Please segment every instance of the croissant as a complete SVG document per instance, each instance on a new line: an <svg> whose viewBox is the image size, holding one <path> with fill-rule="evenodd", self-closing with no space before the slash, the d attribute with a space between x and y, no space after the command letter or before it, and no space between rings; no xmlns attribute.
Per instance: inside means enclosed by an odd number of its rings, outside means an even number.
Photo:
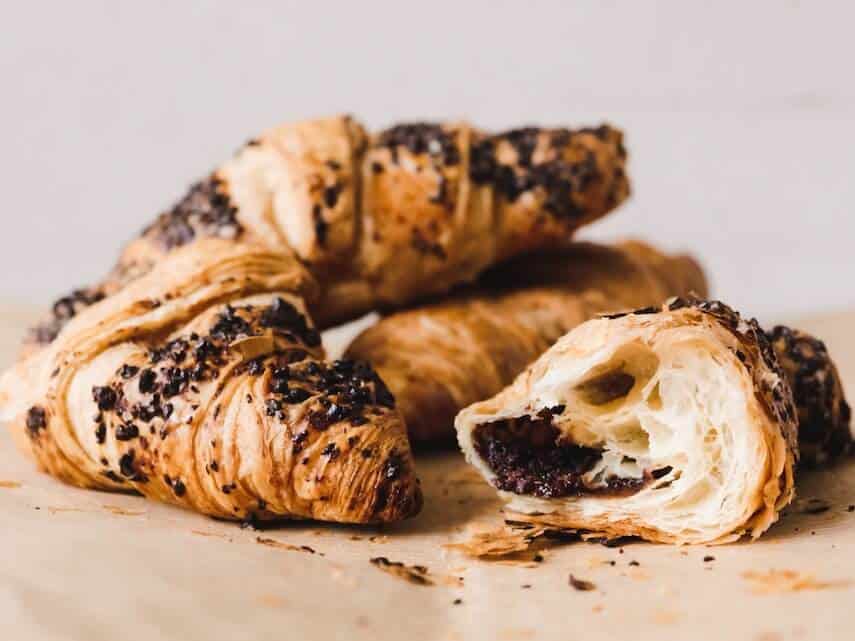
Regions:
<svg viewBox="0 0 855 641"><path fill-rule="evenodd" d="M371 362L395 395L413 441L422 443L454 439L453 418L466 405L491 397L510 384L519 373L571 328L603 312L659 304L671 296L706 292L706 283L700 267L688 256L668 256L638 241L628 241L612 247L579 242L560 252L535 257L527 256L495 268L483 276L478 289L445 301L389 315L360 334L346 351L347 357Z"/></svg>
<svg viewBox="0 0 855 641"><path fill-rule="evenodd" d="M422 500L403 421L387 388L368 365L346 361L325 362L320 335L312 324L304 301L317 296L318 285L294 256L245 243L207 237L169 253L141 277L69 319L56 340L23 360L0 379L0 418L9 422L16 441L45 471L72 485L105 490L134 490L145 496L220 518L243 519L304 518L356 523L395 521L418 513Z"/></svg>
<svg viewBox="0 0 855 641"><path fill-rule="evenodd" d="M310 270L322 288L308 310L321 328L356 317L373 309L395 307L425 296L444 293L457 283L470 281L488 266L522 252L566 243L575 229L606 214L624 200L629 193L622 134L609 126L579 130L525 128L489 136L464 123L398 125L371 136L353 119L345 116L281 125L250 141L231 159L190 189L189 193L126 247L116 267L103 283L76 291L58 300L49 316L33 330L26 351L34 351L53 340L68 320L87 307L112 294L149 271L173 251L208 237L266 246L270 251L294 253Z"/></svg>
<svg viewBox="0 0 855 641"><path fill-rule="evenodd" d="M837 369L822 341L804 332L784 326L778 325L767 331L767 336L772 345L793 393L798 415L798 438L800 454L800 466L815 467L826 464L855 452L851 423L851 410L845 398L842 383Z"/></svg>
<svg viewBox="0 0 855 641"><path fill-rule="evenodd" d="M497 488L516 518L616 536L633 535L653 541L676 543L724 543L748 534L756 538L772 524L793 496L794 466L798 456L796 413L791 390L767 337L755 321L746 321L722 303L674 298L662 307L588 321L563 337L511 385L493 398L465 408L455 420L459 441L469 461Z"/></svg>

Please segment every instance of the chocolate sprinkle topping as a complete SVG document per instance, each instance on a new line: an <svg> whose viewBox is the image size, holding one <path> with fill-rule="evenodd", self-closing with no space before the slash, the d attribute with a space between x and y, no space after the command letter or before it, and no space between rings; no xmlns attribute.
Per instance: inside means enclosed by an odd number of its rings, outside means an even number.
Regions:
<svg viewBox="0 0 855 641"><path fill-rule="evenodd" d="M26 427L31 438L36 436L40 430L46 428L47 424L47 418L45 409L39 406L33 406L28 411L26 419Z"/></svg>
<svg viewBox="0 0 855 641"><path fill-rule="evenodd" d="M30 333L30 339L41 345L49 344L56 338L64 326L74 317L85 309L105 298L105 294L101 288L95 287L84 289L76 289L69 294L58 299L53 305L50 317L32 329Z"/></svg>
<svg viewBox="0 0 855 641"><path fill-rule="evenodd" d="M216 176L212 176L192 186L186 196L166 213L160 215L154 223L143 231L143 236L152 238L166 250L170 250L193 241L197 237L217 237L231 239L237 238L242 232L243 228L237 219L237 209L223 190L222 181Z"/></svg>

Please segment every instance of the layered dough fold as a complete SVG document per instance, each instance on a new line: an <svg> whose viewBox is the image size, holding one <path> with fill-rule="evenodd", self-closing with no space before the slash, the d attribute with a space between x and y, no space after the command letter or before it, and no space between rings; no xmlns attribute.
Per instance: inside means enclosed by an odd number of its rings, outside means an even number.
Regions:
<svg viewBox="0 0 855 641"><path fill-rule="evenodd" d="M793 496L793 470L798 455L796 413L789 384L763 331L721 303L674 299L661 308L590 320L566 335L519 376L513 384L492 398L469 406L455 419L459 442L468 459L500 493L516 519L601 533L607 536L631 535L668 543L719 543L732 541L747 533L756 538L767 529Z"/></svg>

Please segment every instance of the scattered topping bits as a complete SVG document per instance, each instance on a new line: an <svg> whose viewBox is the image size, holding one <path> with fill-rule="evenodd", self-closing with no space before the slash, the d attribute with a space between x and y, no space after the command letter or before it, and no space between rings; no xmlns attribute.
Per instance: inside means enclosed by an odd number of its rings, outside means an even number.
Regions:
<svg viewBox="0 0 855 641"><path fill-rule="evenodd" d="M707 563L715 560L715 557L711 555L707 555L703 557L703 562Z"/></svg>
<svg viewBox="0 0 855 641"><path fill-rule="evenodd" d="M224 191L224 185L217 176L212 176L192 186L186 196L169 211L160 215L154 223L143 231L143 236L154 239L165 249L170 250L193 241L198 236L204 237L237 238L244 230L237 218L237 209Z"/></svg>
<svg viewBox="0 0 855 641"><path fill-rule="evenodd" d="M42 345L51 343L58 335L66 323L86 308L105 298L105 294L100 288L76 289L55 302L52 308L51 318L41 323L32 329L30 333L31 340Z"/></svg>

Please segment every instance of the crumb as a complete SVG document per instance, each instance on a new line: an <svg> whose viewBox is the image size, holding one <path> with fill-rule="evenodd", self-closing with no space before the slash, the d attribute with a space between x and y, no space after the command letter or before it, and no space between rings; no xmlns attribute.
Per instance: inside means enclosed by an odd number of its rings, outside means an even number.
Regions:
<svg viewBox="0 0 855 641"><path fill-rule="evenodd" d="M597 589L593 582L582 579L576 577L572 574L569 574L569 585L578 591L591 591Z"/></svg>
<svg viewBox="0 0 855 641"><path fill-rule="evenodd" d="M529 589L533 586L530 584L524 584L520 586L522 587L520 588L525 589Z"/></svg>
<svg viewBox="0 0 855 641"><path fill-rule="evenodd" d="M305 545L298 546L289 544L275 540L275 539L257 536L255 541L259 544L271 547L293 551L305 552L313 555L318 553L312 548ZM322 553L320 556L324 556Z"/></svg>
<svg viewBox="0 0 855 641"><path fill-rule="evenodd" d="M0 488L12 489L21 488L21 483L16 481L12 481L0 480Z"/></svg>
<svg viewBox="0 0 855 641"><path fill-rule="evenodd" d="M113 514L127 516L135 516L144 515L146 512L143 510L132 510L123 508L119 506L111 505L103 505L102 507L107 511Z"/></svg>
<svg viewBox="0 0 855 641"><path fill-rule="evenodd" d="M638 561L633 560L631 561L630 561L628 565L631 566L637 567L641 565L640 564Z"/></svg>
<svg viewBox="0 0 855 641"><path fill-rule="evenodd" d="M453 604L455 605L459 605L463 603L462 599L460 598L456 598L458 599L454 599Z"/></svg>
<svg viewBox="0 0 855 641"><path fill-rule="evenodd" d="M715 560L715 557L711 555L707 555L703 557L703 562L708 563L706 562L711 562Z"/></svg>
<svg viewBox="0 0 855 641"><path fill-rule="evenodd" d="M836 581L830 582L818 580L812 575L792 570L779 570L773 569L765 572L749 571L745 572L741 575L751 583L752 592L759 594L779 593L840 588L850 586L852 581Z"/></svg>
<svg viewBox="0 0 855 641"><path fill-rule="evenodd" d="M375 557L370 559L370 563L382 571L407 581L416 585L427 586L435 585L429 574L428 567L418 565L408 566L400 562L394 562L385 557Z"/></svg>
<svg viewBox="0 0 855 641"><path fill-rule="evenodd" d="M855 504L850 504L849 506L848 504L847 511L850 512L855 512Z"/></svg>

